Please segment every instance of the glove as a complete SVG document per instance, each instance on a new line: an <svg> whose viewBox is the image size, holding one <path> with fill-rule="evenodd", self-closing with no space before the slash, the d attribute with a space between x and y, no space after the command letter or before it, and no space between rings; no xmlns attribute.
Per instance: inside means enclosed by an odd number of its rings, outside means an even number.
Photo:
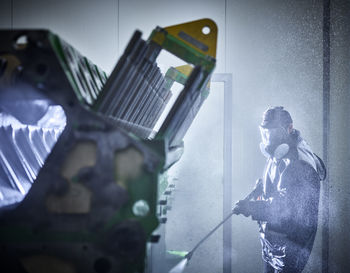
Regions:
<svg viewBox="0 0 350 273"><path fill-rule="evenodd" d="M240 200L233 206L232 211L233 213L237 215L242 214L246 217L250 216L251 215L250 210L249 201L245 200Z"/></svg>

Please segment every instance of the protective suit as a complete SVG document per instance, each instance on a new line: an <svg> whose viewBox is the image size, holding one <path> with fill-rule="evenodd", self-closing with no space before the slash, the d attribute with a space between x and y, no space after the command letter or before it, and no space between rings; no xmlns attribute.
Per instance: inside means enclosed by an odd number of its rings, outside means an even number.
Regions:
<svg viewBox="0 0 350 273"><path fill-rule="evenodd" d="M252 219L258 221L260 229L260 238L262 246L262 256L265 263L264 272L269 273L280 272L297 273L302 271L306 264L310 255L317 229L319 200L320 194L320 181L325 179L325 168L322 160L313 153L308 145L301 137L299 132L294 129L275 143L266 142L265 147L273 145L274 149L264 149L268 157L262 179L258 183L254 190L255 199L249 201L245 200L239 201L234 209L238 214L251 215ZM291 124L291 119L287 123Z"/></svg>

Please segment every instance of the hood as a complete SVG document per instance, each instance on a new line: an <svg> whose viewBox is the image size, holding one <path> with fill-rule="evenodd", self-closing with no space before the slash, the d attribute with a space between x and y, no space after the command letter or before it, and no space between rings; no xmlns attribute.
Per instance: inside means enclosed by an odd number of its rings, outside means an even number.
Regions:
<svg viewBox="0 0 350 273"><path fill-rule="evenodd" d="M306 142L305 140L301 139L301 137L300 136L300 141L298 142L297 147L298 155L299 159L305 161L311 165L315 170L318 173L320 180L325 180L326 176L326 169L325 165L320 157L319 157L314 153L312 151L310 147Z"/></svg>

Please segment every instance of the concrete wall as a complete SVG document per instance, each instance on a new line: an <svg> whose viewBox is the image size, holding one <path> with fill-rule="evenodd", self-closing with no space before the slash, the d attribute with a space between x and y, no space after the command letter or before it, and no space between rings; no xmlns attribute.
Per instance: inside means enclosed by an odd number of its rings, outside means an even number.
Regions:
<svg viewBox="0 0 350 273"><path fill-rule="evenodd" d="M156 25L166 26L206 17L212 18L218 24L219 32L216 73L233 73L233 125L234 131L233 144L233 199L242 199L252 186L256 178L261 176L264 160L258 148L259 140L258 125L263 111L270 105L284 105L293 116L295 126L318 154L322 157L322 112L322 72L322 1L312 0L301 1L273 0L260 1L256 0L186 0L173 1L155 0L60 1L28 0L6 0L0 2L0 28L11 28L11 2L13 6L13 28L48 28L60 35L107 72L111 71L131 35L135 29L141 29L144 40ZM350 174L349 167L350 154L349 129L350 72L349 51L350 8L348 1L334 0L331 6L331 97L329 161L330 195L330 272L348 272L350 267L348 256L350 248L350 241L347 231L350 213L349 188L348 183ZM256 224L249 219L237 216L233 221L233 272L259 272L261 267L260 252ZM321 232L318 232L313 253L305 272L321 272ZM216 220L203 213L203 222L187 225L186 236L178 239L195 243L192 233L196 233L198 225L210 228ZM190 205L180 201L173 209L176 213L176 218L169 218L169 222L185 223L186 218L181 218L182 214L191 209ZM190 190L184 180L178 192ZM201 263L205 264L209 258L203 253ZM206 207L209 201L203 198L201 206ZM183 173L184 177L191 177L192 173ZM213 187L203 182L202 187ZM202 247L216 247L210 244ZM221 115L219 111L211 115ZM201 202L199 197L196 202ZM176 240L170 237L170 241Z"/></svg>
<svg viewBox="0 0 350 273"><path fill-rule="evenodd" d="M329 148L330 152L329 165L330 189L330 249L329 253L330 265L330 272L349 272L350 268L349 254L350 246L349 226L350 220L350 173L349 169L350 163L350 143L349 139L350 117L350 55L350 2L337 0L331 2L331 59L330 82L331 88L330 107L331 111L330 120L330 143Z"/></svg>
<svg viewBox="0 0 350 273"><path fill-rule="evenodd" d="M4 0L0 2L0 28L11 28L11 0Z"/></svg>

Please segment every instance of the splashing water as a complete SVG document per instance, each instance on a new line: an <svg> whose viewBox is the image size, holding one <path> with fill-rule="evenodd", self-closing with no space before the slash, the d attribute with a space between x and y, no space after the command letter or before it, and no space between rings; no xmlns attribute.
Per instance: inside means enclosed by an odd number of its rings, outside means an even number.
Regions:
<svg viewBox="0 0 350 273"><path fill-rule="evenodd" d="M188 262L188 258L185 258L183 259L175 266L168 272L170 273L182 273L186 267L186 266Z"/></svg>

